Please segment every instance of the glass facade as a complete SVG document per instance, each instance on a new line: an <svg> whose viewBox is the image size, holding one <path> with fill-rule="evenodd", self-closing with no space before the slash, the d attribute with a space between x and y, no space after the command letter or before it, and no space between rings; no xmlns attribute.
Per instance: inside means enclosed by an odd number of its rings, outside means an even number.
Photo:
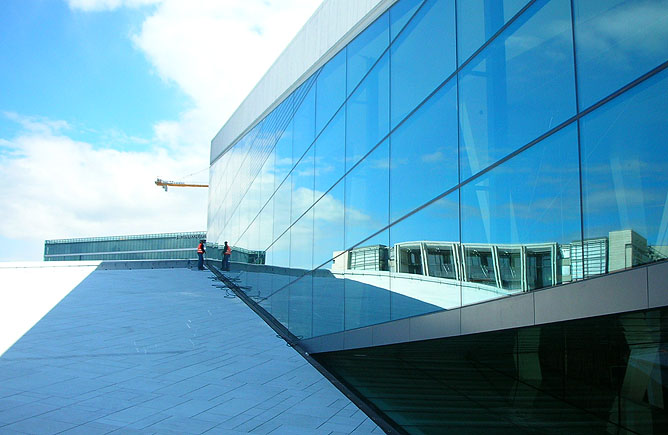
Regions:
<svg viewBox="0 0 668 435"><path fill-rule="evenodd" d="M44 261L69 261L104 260L108 261L121 260L151 260L174 259L197 259L197 248L199 241L206 238L206 232L190 232L186 233L172 233L119 236L49 240L45 240ZM206 256L213 256L214 252L208 251Z"/></svg>
<svg viewBox="0 0 668 435"><path fill-rule="evenodd" d="M617 0L597 3L586 0L398 0L229 148L211 161L208 242L217 247L227 240L237 249L257 253L253 259L233 259L233 271L248 294L298 337L307 338L466 305L634 267L668 257L668 122L668 2L663 0Z"/></svg>

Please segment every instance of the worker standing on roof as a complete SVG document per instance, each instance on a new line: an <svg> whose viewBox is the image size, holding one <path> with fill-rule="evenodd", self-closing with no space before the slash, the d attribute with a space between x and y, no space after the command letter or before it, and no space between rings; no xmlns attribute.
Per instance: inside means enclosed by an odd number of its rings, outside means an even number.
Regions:
<svg viewBox="0 0 668 435"><path fill-rule="evenodd" d="M223 271L229 271L230 269L230 265L231 247L229 246L227 241L225 241L224 244L223 250L223 254L222 267Z"/></svg>
<svg viewBox="0 0 668 435"><path fill-rule="evenodd" d="M204 243L205 245L206 240L202 239L199 244L197 248L198 258L198 270L204 270L204 258L205 248Z"/></svg>

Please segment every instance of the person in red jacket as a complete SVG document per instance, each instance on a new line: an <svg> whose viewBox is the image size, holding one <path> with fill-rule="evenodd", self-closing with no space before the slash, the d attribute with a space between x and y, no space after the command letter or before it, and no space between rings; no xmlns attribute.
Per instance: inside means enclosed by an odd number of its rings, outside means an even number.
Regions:
<svg viewBox="0 0 668 435"><path fill-rule="evenodd" d="M204 253L206 252L205 247L205 240L200 240L200 242L197 248L198 258L198 270L204 270Z"/></svg>

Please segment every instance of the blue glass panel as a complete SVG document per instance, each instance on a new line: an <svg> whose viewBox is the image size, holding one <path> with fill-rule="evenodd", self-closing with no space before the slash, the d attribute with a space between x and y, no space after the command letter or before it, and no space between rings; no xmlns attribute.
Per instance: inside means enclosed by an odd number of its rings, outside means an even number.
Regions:
<svg viewBox="0 0 668 435"><path fill-rule="evenodd" d="M455 49L454 45L455 37L454 0L427 0L402 33L394 42L390 51L391 55L391 125L394 127L456 69Z"/></svg>
<svg viewBox="0 0 668 435"><path fill-rule="evenodd" d="M321 269L317 270L313 273L313 336L317 336L342 331L344 328L344 282L338 273L333 272L332 261Z"/></svg>
<svg viewBox="0 0 668 435"><path fill-rule="evenodd" d="M268 246L274 241L273 226L274 216L273 197L265 204L264 208L260 214L259 221L260 231L259 250L266 250ZM264 264L273 264L268 257Z"/></svg>
<svg viewBox="0 0 668 435"><path fill-rule="evenodd" d="M389 13L386 12L373 23L352 41L349 44L346 49L347 53L347 95L351 93L389 45Z"/></svg>
<svg viewBox="0 0 668 435"><path fill-rule="evenodd" d="M311 148L307 153L295 167L291 175L292 191L291 222L295 222L314 202L314 148Z"/></svg>
<svg viewBox="0 0 668 435"><path fill-rule="evenodd" d="M344 183L343 181L338 184L319 200L314 207L314 267L317 267L333 258L338 253L344 250Z"/></svg>
<svg viewBox="0 0 668 435"><path fill-rule="evenodd" d="M499 295L549 286L572 280L571 250L577 249L581 239L579 173L576 125L572 124L461 188L461 232L465 281L472 284L470 292L464 291L463 298L464 304Z"/></svg>
<svg viewBox="0 0 668 435"><path fill-rule="evenodd" d="M458 37L457 41L458 45L458 53L459 63L461 64L467 59L495 33L527 3L527 0L467 0L457 2Z"/></svg>
<svg viewBox="0 0 668 435"><path fill-rule="evenodd" d="M270 302L272 309L272 315L287 327L289 318L289 288L285 288L293 279L288 268L289 260L289 231L284 236L279 239L271 248L274 264L273 273L271 278L272 284L272 293L270 298Z"/></svg>
<svg viewBox="0 0 668 435"><path fill-rule="evenodd" d="M456 185L458 180L457 139L457 117L456 88L453 83L445 86L429 100L392 134L391 139L390 188L391 222Z"/></svg>
<svg viewBox="0 0 668 435"><path fill-rule="evenodd" d="M614 0L602 1L574 0L576 47L579 99L581 109L586 108L660 64L668 60L668 0Z"/></svg>
<svg viewBox="0 0 668 435"><path fill-rule="evenodd" d="M346 49L343 50L325 64L319 74L316 85L317 86L316 101L316 133L321 131L334 114L344 102L346 95Z"/></svg>
<svg viewBox="0 0 668 435"><path fill-rule="evenodd" d="M449 309L461 306L459 265L457 252L459 245L459 192L457 191L390 227L390 238L393 260L391 270L391 318L395 319L418 315L446 308Z"/></svg>
<svg viewBox="0 0 668 435"><path fill-rule="evenodd" d="M344 279L345 329L353 329L374 324L390 321L390 293L388 231L385 231L373 239L345 253L342 265L344 269Z"/></svg>
<svg viewBox="0 0 668 435"><path fill-rule="evenodd" d="M388 225L389 179L389 152L388 141L385 141L347 175L345 179L345 247L349 248L365 239L377 231ZM377 243L374 239L364 244ZM387 238L382 244L387 245Z"/></svg>
<svg viewBox="0 0 668 435"><path fill-rule="evenodd" d="M547 1L537 1L524 14L462 70L459 80L460 91L459 95L461 162L462 181L549 130L575 114L574 73L570 5L568 0Z"/></svg>
<svg viewBox="0 0 668 435"><path fill-rule="evenodd" d="M277 238L287 230L291 222L291 208L292 192L290 179L288 178L277 190L274 199L274 213L273 230L274 238ZM288 267L290 262L286 260L285 262L275 264ZM289 241L287 245L287 250L289 250Z"/></svg>
<svg viewBox="0 0 668 435"><path fill-rule="evenodd" d="M293 147L292 152L293 162L297 162L312 143L315 137L315 87L312 87L302 102L293 119Z"/></svg>
<svg viewBox="0 0 668 435"><path fill-rule="evenodd" d="M394 40L398 34L404 27L414 14L418 7L424 3L424 0L400 0L390 9L390 26L391 40Z"/></svg>
<svg viewBox="0 0 668 435"><path fill-rule="evenodd" d="M668 257L668 155L666 151L668 100L668 71L664 71L611 101L582 119L581 124L584 231L585 239L599 242L601 254L597 255L595 244L585 251L588 275L618 270Z"/></svg>
<svg viewBox="0 0 668 435"><path fill-rule="evenodd" d="M275 147L275 177L274 186L277 188L283 181L285 179L292 168L293 161L292 158L292 132L293 130L291 122L279 139Z"/></svg>
<svg viewBox="0 0 668 435"><path fill-rule="evenodd" d="M272 195L273 195L275 186L274 184L275 180L274 178L275 166L275 159L276 153L274 148L270 153L263 166L260 174L258 177L261 181L261 189L260 187L261 194L260 203L263 207Z"/></svg>
<svg viewBox="0 0 668 435"><path fill-rule="evenodd" d="M293 334L299 338L309 338L312 336L313 310L313 279L311 274L309 273L291 284L289 291L290 296L289 305L289 321L288 328Z"/></svg>
<svg viewBox="0 0 668 435"><path fill-rule="evenodd" d="M340 180L344 173L345 169L344 159L345 153L345 110L340 110L332 121L321 134L318 138L315 145L315 183L316 199L318 198L338 181Z"/></svg>
<svg viewBox="0 0 668 435"><path fill-rule="evenodd" d="M368 75L360 86L347 102L346 135L346 169L350 168L354 163L358 161L389 132L389 67L388 58L386 54Z"/></svg>
<svg viewBox="0 0 668 435"><path fill-rule="evenodd" d="M300 218L290 229L291 234L290 251L290 267L298 276L312 269L313 265L313 210L310 210Z"/></svg>

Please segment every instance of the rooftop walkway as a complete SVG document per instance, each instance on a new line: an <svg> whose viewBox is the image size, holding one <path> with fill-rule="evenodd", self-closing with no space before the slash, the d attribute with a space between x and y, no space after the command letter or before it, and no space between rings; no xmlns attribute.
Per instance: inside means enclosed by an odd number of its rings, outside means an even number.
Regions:
<svg viewBox="0 0 668 435"><path fill-rule="evenodd" d="M377 434L382 432L375 424L285 342L239 299L231 297L211 273L180 269L136 270L95 270L89 266L91 273L59 302L0 357L0 433L69 434L121 433L304 434ZM23 301L15 302L16 311L38 304L48 292L48 286L29 287L30 276L37 276L29 267L22 271L10 268L0 268L0 304L6 307L12 293L24 295ZM26 317L14 311L14 317Z"/></svg>

